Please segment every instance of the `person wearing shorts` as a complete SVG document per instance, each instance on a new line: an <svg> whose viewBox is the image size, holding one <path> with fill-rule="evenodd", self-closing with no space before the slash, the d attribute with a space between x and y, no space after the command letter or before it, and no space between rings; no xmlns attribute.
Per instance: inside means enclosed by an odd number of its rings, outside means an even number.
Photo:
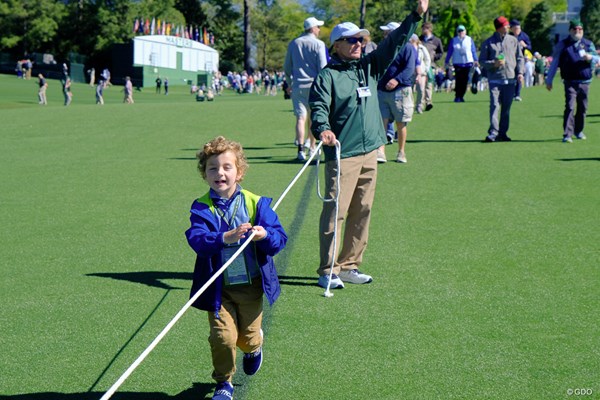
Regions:
<svg viewBox="0 0 600 400"><path fill-rule="evenodd" d="M412 88L418 65L417 49L418 37L413 34L410 39L409 43L403 47L378 83L378 90L379 106L383 121L384 127L392 118L395 120L398 134L398 143L399 147L396 162L402 163L406 163L405 147L407 134L407 125L412 119L414 108L414 104Z"/></svg>
<svg viewBox="0 0 600 400"><path fill-rule="evenodd" d="M314 80L321 70L327 63L327 54L324 42L318 39L320 27L325 23L313 17L309 17L304 22L304 33L289 43L284 64L285 77L289 85L288 92L291 96L296 123L296 136L295 143L298 147L297 160L306 161L306 155L304 147L307 119L309 107L308 102L310 89ZM310 124L308 129L310 142L309 148L312 152L315 147L315 139L310 133Z"/></svg>

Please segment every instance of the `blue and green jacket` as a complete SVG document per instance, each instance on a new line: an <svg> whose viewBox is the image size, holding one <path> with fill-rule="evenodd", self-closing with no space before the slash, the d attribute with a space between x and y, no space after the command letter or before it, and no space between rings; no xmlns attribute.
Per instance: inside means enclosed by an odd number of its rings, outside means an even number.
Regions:
<svg viewBox="0 0 600 400"><path fill-rule="evenodd" d="M223 233L230 229L227 225L221 222L208 192L207 194L192 203L190 220L191 225L185 234L190 247L197 253L190 298L223 266L222 251L225 246L223 239ZM239 195L243 196L243 203L250 218L250 224L262 226L267 232L267 236L262 240L252 242L245 250L246 254L253 258L254 254L261 273L263 291L271 306L279 296L281 291L276 269L272 258L286 246L287 236L275 212L270 207L272 199L258 196L248 191L242 189ZM195 302L193 306L199 309L217 313L220 309L223 284L223 275L217 278Z"/></svg>

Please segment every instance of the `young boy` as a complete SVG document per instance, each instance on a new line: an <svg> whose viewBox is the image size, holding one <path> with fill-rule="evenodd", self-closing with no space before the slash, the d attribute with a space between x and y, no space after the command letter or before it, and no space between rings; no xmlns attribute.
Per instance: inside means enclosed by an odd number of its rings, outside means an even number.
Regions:
<svg viewBox="0 0 600 400"><path fill-rule="evenodd" d="M218 383L212 400L232 400L234 389L231 382L236 369L236 346L244 352L243 368L246 375L254 375L262 364L262 294L266 295L271 306L280 294L280 286L272 258L285 247L287 236L275 212L269 207L272 199L255 195L241 188L239 184L242 180L248 167L241 145L219 136L206 144L197 154L199 171L210 187L209 192L193 202L191 210L191 226L186 232L188 243L197 254L191 292L192 297L234 253L252 232L256 232L253 241L196 301L194 307L208 311L210 330L209 338L214 369L211 377Z"/></svg>

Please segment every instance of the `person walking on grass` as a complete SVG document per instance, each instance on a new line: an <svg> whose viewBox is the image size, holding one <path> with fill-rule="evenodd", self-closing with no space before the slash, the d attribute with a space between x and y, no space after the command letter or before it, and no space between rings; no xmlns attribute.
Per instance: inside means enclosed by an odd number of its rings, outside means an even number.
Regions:
<svg viewBox="0 0 600 400"><path fill-rule="evenodd" d="M490 97L490 106L489 113L490 123L488 134L485 138L485 142L512 141L507 134L509 129L511 106L514 100L515 84L516 80L523 81L524 69L524 59L520 44L515 36L509 35L509 22L503 15L494 20L496 32L483 43L481 47L480 62L486 71L488 80Z"/></svg>
<svg viewBox="0 0 600 400"><path fill-rule="evenodd" d="M412 88L415 82L415 78L420 72L420 66L418 58L418 46L419 40L416 34L412 34L408 44L403 46L378 83L378 93L379 107L383 120L383 126L387 126L388 122L393 119L395 121L398 134L398 150L396 162L401 163L406 163L405 147L407 135L407 125L412 119L414 108L413 92ZM378 154L379 163L382 155ZM379 150L381 153L383 146Z"/></svg>
<svg viewBox="0 0 600 400"><path fill-rule="evenodd" d="M563 116L563 142L572 143L574 137L581 140L587 139L584 131L586 112L587 112L589 87L592 81L594 68L599 62L599 57L593 42L583 37L584 33L583 25L579 19L570 21L569 36L558 43L555 47L553 53L553 59L546 78L546 87L550 92L553 88L553 79L559 67L564 86L565 100L565 108Z"/></svg>
<svg viewBox="0 0 600 400"><path fill-rule="evenodd" d="M134 103L133 96L133 87L131 79L128 75L125 78L125 83L123 91L124 91L124 100L123 102L128 104L132 104Z"/></svg>
<svg viewBox="0 0 600 400"><path fill-rule="evenodd" d="M422 25L422 34L420 37L421 42L427 49L429 51L431 64L431 71L427 83L421 106L426 111L430 111L433 107L432 99L434 87L434 78L435 70L437 67L437 62L443 57L443 46L441 40L433 34L433 26L431 22L427 22Z"/></svg>
<svg viewBox="0 0 600 400"><path fill-rule="evenodd" d="M419 0L417 10L406 17L400 27L391 32L372 53L363 56L361 42L370 33L350 22L344 22L335 26L330 35L332 54L331 62L319 73L311 88L309 102L311 109L312 133L324 143L325 163L325 193L331 198L336 197L337 165L334 146L338 140L341 147L339 208L336 222L341 229L336 236L338 253L334 255L334 224L336 205L332 202L324 202L319 227L320 263L317 272L319 276L318 283L321 287L335 289L344 287L344 282L359 284L370 283L373 278L359 270L368 240L370 218L377 177L377 149L386 142L377 95L377 84L400 48L408 42L408 38L413 34L422 16L428 9L429 0Z"/></svg>
<svg viewBox="0 0 600 400"><path fill-rule="evenodd" d="M520 46L525 57L526 50L531 53L532 46L531 41L528 35L522 30L520 21L514 19L510 21L510 34L518 39ZM515 89L514 100L519 102L522 101L521 95L521 91L523 83L517 80Z"/></svg>
<svg viewBox="0 0 600 400"><path fill-rule="evenodd" d="M155 81L156 85L155 93L157 94L161 94L162 83L162 79L158 76Z"/></svg>
<svg viewBox="0 0 600 400"><path fill-rule="evenodd" d="M42 105L47 105L47 102L46 93L48 85L46 80L43 74L39 73L38 76L38 96L39 104Z"/></svg>
<svg viewBox="0 0 600 400"><path fill-rule="evenodd" d="M68 75L63 78L62 83L64 99L64 104L65 106L69 106L71 104L72 98L71 86L72 82L69 76Z"/></svg>
<svg viewBox="0 0 600 400"><path fill-rule="evenodd" d="M295 134L296 132L295 142L298 147L297 160L306 161L305 149L312 153L315 147L315 139L310 130L310 122L308 118L308 133L306 127L309 107L308 100L310 88L315 78L323 67L327 64L327 54L324 42L318 39L321 27L325 23L313 17L309 17L304 22L304 33L289 43L284 64L285 79L288 84L287 94L291 96L294 113L296 117ZM308 134L310 144L308 150L304 148L306 132Z"/></svg>
<svg viewBox="0 0 600 400"><path fill-rule="evenodd" d="M459 103L463 103L465 94L467 90L469 75L470 71L473 66L478 66L478 62L475 45L471 37L467 35L465 25L459 25L456 30L456 35L449 43L445 62L447 70L451 61L454 68L455 84L455 97L454 102Z"/></svg>
<svg viewBox="0 0 600 400"><path fill-rule="evenodd" d="M244 352L243 369L246 375L253 375L260 369L263 359L263 336L262 327L263 293L271 306L280 295L280 284L272 258L286 246L287 236L276 214L270 206L272 199L253 194L240 186L248 167L241 144L219 136L209 142L197 153L198 169L210 188L206 194L194 201L191 207L190 227L185 233L189 245L197 253L191 291L191 297L227 262L251 233L255 233L252 242L244 251L208 288L192 305L197 308L208 312L208 320L210 328L209 339L212 356L213 370L212 377L217 383L212 400L232 400L234 389L231 382L236 370L236 351L238 347Z"/></svg>

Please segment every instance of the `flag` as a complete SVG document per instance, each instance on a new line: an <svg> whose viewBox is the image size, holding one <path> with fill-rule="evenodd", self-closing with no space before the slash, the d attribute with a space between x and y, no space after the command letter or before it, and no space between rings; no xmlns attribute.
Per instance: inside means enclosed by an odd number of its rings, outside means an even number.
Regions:
<svg viewBox="0 0 600 400"><path fill-rule="evenodd" d="M151 24L150 34L153 35L155 34L155 18L153 18Z"/></svg>
<svg viewBox="0 0 600 400"><path fill-rule="evenodd" d="M144 34L148 35L150 31L150 23L149 19L146 19L144 27Z"/></svg>
<svg viewBox="0 0 600 400"><path fill-rule="evenodd" d="M170 37L171 33L171 23L168 23L166 27L166 35L169 35Z"/></svg>
<svg viewBox="0 0 600 400"><path fill-rule="evenodd" d="M161 27L161 20L159 19L157 19L157 34L160 35L162 34Z"/></svg>
<svg viewBox="0 0 600 400"><path fill-rule="evenodd" d="M208 41L208 36L207 31L205 26L203 29L203 41L201 41L205 44L206 44L210 43Z"/></svg>
<svg viewBox="0 0 600 400"><path fill-rule="evenodd" d="M134 34L137 33L137 32L139 28L139 22L138 18L136 18L134 24L133 32Z"/></svg>
<svg viewBox="0 0 600 400"><path fill-rule="evenodd" d="M198 27L196 26L195 30L194 31L194 39L195 41L199 41L200 40L200 36Z"/></svg>
<svg viewBox="0 0 600 400"><path fill-rule="evenodd" d="M143 34L144 32L144 25L143 18L141 18L139 19L138 34Z"/></svg>

